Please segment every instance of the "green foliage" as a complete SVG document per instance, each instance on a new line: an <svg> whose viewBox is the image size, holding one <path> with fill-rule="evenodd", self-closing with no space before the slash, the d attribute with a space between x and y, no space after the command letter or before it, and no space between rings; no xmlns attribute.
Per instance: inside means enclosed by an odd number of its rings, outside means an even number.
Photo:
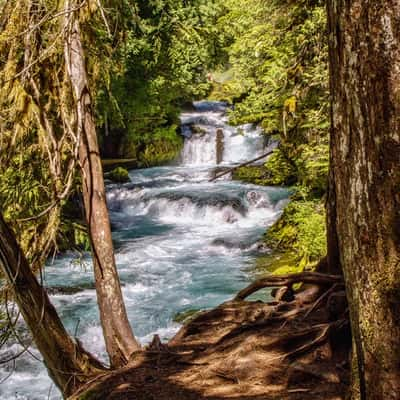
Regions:
<svg viewBox="0 0 400 400"><path fill-rule="evenodd" d="M130 182L130 178L129 175L128 170L122 167L117 167L113 169L113 170L106 174L107 179L109 179L114 182L117 183L123 183Z"/></svg>
<svg viewBox="0 0 400 400"><path fill-rule="evenodd" d="M282 151L278 147L268 159L265 165L265 169L267 170L270 177L271 183L275 185L284 185L288 186L293 185L296 180L296 171L290 159L288 159Z"/></svg>
<svg viewBox="0 0 400 400"><path fill-rule="evenodd" d="M329 146L326 144L321 144L319 145L310 146L308 145L300 146L299 156L295 161L297 172L299 185L306 189L312 197L321 197L325 194L328 182L327 181L329 166Z"/></svg>
<svg viewBox="0 0 400 400"><path fill-rule="evenodd" d="M217 72L214 77L214 89L211 97L226 99L234 103L234 107L230 117L233 124L252 123L260 123L267 135L280 135L280 147L269 160L266 166L269 175L268 184L292 184L296 181L299 185L308 187L316 196L321 196L326 188L328 163L329 93L327 63L328 62L325 3L319 0L290 2L283 0L230 0L226 4L229 11L218 20L226 42L229 58L228 71L224 73Z"/></svg>
<svg viewBox="0 0 400 400"><path fill-rule="evenodd" d="M59 235L57 244L58 250L62 252L67 251L72 249L79 252L86 251L90 251L91 246L88 231L86 227L82 221L73 219L73 218L64 216L60 225Z"/></svg>
<svg viewBox="0 0 400 400"><path fill-rule="evenodd" d="M314 264L326 254L326 235L325 214L323 205L318 201L292 201L285 209L282 215L276 224L267 231L265 238L268 245L282 251L288 251L295 252L301 267L309 266Z"/></svg>
<svg viewBox="0 0 400 400"><path fill-rule="evenodd" d="M273 185L273 184L268 175L268 172L265 167L261 166L243 166L245 167L240 167L234 170L232 178L235 180L239 180L250 183L259 185L268 186Z"/></svg>
<svg viewBox="0 0 400 400"><path fill-rule="evenodd" d="M325 3L321 0L301 0L297 1L277 0L229 0L226 4L229 11L218 20L226 42L229 59L225 74L216 72L212 97L230 100L234 105L230 117L233 124L260 123L267 135L279 135L280 145L263 167L245 167L235 172L236 178L263 185L294 185L296 194L278 222L267 232L266 239L269 245L285 252L295 252L297 262L282 266L277 272L288 272L314 264L326 252L325 221L322 199L326 192L329 161L329 92L327 62L328 58Z"/></svg>
<svg viewBox="0 0 400 400"><path fill-rule="evenodd" d="M98 90L97 101L98 119L102 134L102 150L107 157L135 157L142 160L145 165L156 165L165 161L169 161L175 157L179 143L171 134L170 127L179 123L180 104L198 97L206 96L210 86L206 79L206 74L220 54L219 36L216 23L223 10L220 1L193 0L189 2L178 2L171 0L157 0L152 2L138 1L135 6L136 17L127 27L125 42L116 55L116 72L105 85ZM160 155L161 151L167 151L165 158ZM150 139L151 134L158 138Z"/></svg>
<svg viewBox="0 0 400 400"><path fill-rule="evenodd" d="M218 21L230 44L228 51L232 78L226 82L237 93L232 93L231 99L240 97L231 116L234 123L261 122L267 133L279 133L285 136L287 140L311 140L317 136L326 135L328 116L328 92L326 24L325 6L323 1L310 1L289 2L282 0L248 0L236 1L232 0L227 3L229 12Z"/></svg>
<svg viewBox="0 0 400 400"><path fill-rule="evenodd" d="M156 129L150 134L144 135L142 139L145 147L144 152L138 157L143 166L153 166L168 163L176 160L180 153L183 143L183 138L177 134L177 126L173 125L171 127L163 128L161 127Z"/></svg>
<svg viewBox="0 0 400 400"><path fill-rule="evenodd" d="M29 0L17 0L4 3L1 7L2 30L0 34L0 207L8 222L19 235L19 240L31 263L40 266L51 251L71 247L88 248L88 236L82 225L82 217L65 212L73 193L79 193L79 184L74 177L78 168L73 162L76 156L75 131L75 106L67 77L64 55L65 3L51 0L33 2ZM126 0L121 1L111 0L100 2L88 0L78 13L90 81L89 88L95 102L97 118L103 152L115 155L130 155L145 165L157 165L175 159L183 142L175 132L181 103L195 96L203 96L209 87L205 77L220 49L216 21L223 10L221 1L192 0L184 3L171 0L136 1ZM100 4L104 7L105 15L98 9Z"/></svg>

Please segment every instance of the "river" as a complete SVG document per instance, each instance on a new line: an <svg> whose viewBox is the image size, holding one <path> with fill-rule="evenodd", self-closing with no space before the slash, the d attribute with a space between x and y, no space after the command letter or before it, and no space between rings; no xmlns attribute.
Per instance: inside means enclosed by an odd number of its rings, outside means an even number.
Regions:
<svg viewBox="0 0 400 400"><path fill-rule="evenodd" d="M141 344L148 343L157 332L164 341L178 332L180 324L174 321L174 315L187 311L211 308L228 299L251 280L256 255L266 250L258 242L265 229L277 219L288 196L288 190L281 188L264 187L232 181L228 176L213 183L208 180L214 176L218 159L221 168L254 158L266 151L265 139L258 128L251 125L236 127L229 126L224 103L215 102L196 102L193 109L182 114L182 132L186 137L180 165L160 167L130 171L131 183L123 185L108 185L107 195L116 250L116 258L130 321ZM76 254L66 254L57 258L46 267L44 279L52 294L51 299L70 333L78 337L85 347L102 359L106 360L103 340L100 327L89 254L78 259ZM25 399L33 400L60 399L60 394L51 382L40 359L40 355L32 346L30 353L26 353L15 362L0 364L0 398L4 400ZM0 361L18 353L22 348L16 341L12 341L0 350ZM22 340L29 341L26 332L20 327ZM216 145L218 135L223 135L222 144Z"/></svg>

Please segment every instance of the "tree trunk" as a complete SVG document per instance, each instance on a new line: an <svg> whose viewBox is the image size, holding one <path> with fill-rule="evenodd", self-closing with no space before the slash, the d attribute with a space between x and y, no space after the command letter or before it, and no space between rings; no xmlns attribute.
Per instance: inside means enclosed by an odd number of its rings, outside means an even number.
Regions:
<svg viewBox="0 0 400 400"><path fill-rule="evenodd" d="M108 210L107 208L102 166L99 151L91 99L88 87L88 80L78 20L76 13L68 13L67 18L67 32L64 52L69 76L76 104L77 135L80 141L79 158L81 164L84 205L91 241L97 296L100 313L101 322L107 350L113 368L125 365L132 353L140 349L129 324L123 299L115 261Z"/></svg>
<svg viewBox="0 0 400 400"><path fill-rule="evenodd" d="M92 377L104 371L104 367L92 356L81 348L82 347L69 336L50 301L44 288L38 283L18 245L12 232L8 227L0 213L0 269L3 273L21 313L32 333L35 343L43 358L50 375L65 397L69 396L77 390Z"/></svg>
<svg viewBox="0 0 400 400"><path fill-rule="evenodd" d="M346 282L352 328L359 368L360 394L352 397L371 400L394 400L400 397L400 116L400 0L328 0L330 47L330 74L332 101L331 157L329 231L334 234L330 243L331 259L339 256Z"/></svg>

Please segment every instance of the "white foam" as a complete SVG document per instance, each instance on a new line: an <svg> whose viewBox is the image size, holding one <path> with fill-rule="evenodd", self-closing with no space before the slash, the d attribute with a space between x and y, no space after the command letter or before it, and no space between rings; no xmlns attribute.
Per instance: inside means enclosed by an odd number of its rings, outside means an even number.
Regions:
<svg viewBox="0 0 400 400"><path fill-rule="evenodd" d="M190 309L208 309L226 300L248 283L248 274L244 271L255 261L251 251L257 251L257 241L265 230L279 215L286 200L278 201L287 195L285 191L235 182L219 181L213 184L207 181L216 172L207 165L215 163L215 145L204 136L186 141L185 146L192 146L186 157L186 163L194 162L197 166L160 167L129 172L133 185L112 186L107 195L117 245L116 259L122 283L122 288L129 319L140 342L146 345L157 333L163 341L175 335L181 325L172 321L176 313ZM70 295L60 293L51 297L68 330L74 335L76 331L85 348L107 363L103 336L99 321L95 290L86 289ZM209 137L213 137L218 126L223 125L225 139L224 162L228 164L246 158L253 158L263 150L263 139L260 130L249 125L239 128L227 126L226 104L196 103L197 111L182 116L185 122L206 122ZM16 372L0 388L0 399L46 400L51 383L44 366L25 354L18 362ZM46 271L47 286L70 286L86 288L94 283L90 256L84 256L85 266L70 262L77 256L70 254L58 259ZM0 350L3 356L8 352L15 354L19 348L14 342ZM53 400L62 398L55 387L49 397ZM0 366L0 376L5 377L10 367Z"/></svg>
<svg viewBox="0 0 400 400"><path fill-rule="evenodd" d="M156 334L160 337L161 341L166 341L172 338L178 331L181 326L181 324L175 323L172 322L170 326L165 328L160 328L146 335L139 338L141 343L143 344L147 344L151 342L155 334Z"/></svg>

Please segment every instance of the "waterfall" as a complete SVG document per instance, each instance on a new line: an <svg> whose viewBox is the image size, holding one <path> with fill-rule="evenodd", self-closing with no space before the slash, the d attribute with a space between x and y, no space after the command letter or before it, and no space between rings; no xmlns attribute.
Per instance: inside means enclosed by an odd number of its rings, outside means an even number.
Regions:
<svg viewBox="0 0 400 400"><path fill-rule="evenodd" d="M200 102L194 104L195 110L182 114L182 135L186 137L182 156L183 165L158 167L129 171L132 183L107 185L107 198L115 246L115 254L128 316L141 343L148 344L156 333L164 341L172 337L181 326L174 320L177 313L212 308L232 297L252 279L249 269L255 262L257 256L267 250L259 240L265 231L279 216L289 195L288 189L264 187L227 179L208 182L215 174L216 164L227 165L255 158L266 151L264 138L260 129L250 124L235 128L228 124L227 105L223 103ZM44 282L67 330L81 341L85 348L101 360L107 360L99 317L90 255L67 252L50 261L44 276ZM29 352L24 352L20 342L12 337L0 349L0 400L62 400L59 391L52 384L45 367L39 360L41 355L33 345ZM25 343L29 343L29 336L21 320L16 327ZM5 362L19 353L23 354L14 362Z"/></svg>
<svg viewBox="0 0 400 400"><path fill-rule="evenodd" d="M199 102L194 102L194 111L182 113L181 117L182 133L185 138L184 146L181 157L183 165L192 166L208 166L220 164L227 165L239 163L261 156L266 150L266 141L261 129L253 124L247 124L236 127L229 125L227 113L228 109L228 104L221 102L212 102L203 101Z"/></svg>

